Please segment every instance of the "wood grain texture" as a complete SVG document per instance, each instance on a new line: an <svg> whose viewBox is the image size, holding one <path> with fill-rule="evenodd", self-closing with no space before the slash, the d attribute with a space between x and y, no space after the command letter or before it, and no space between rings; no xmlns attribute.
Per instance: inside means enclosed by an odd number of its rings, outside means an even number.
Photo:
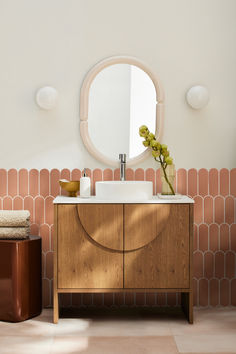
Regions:
<svg viewBox="0 0 236 354"><path fill-rule="evenodd" d="M58 273L57 264L57 229L58 217L57 213L58 209L58 207L55 203L54 208L54 230L53 237L54 257L54 264L53 271L54 275L53 284L53 323L58 323L59 313L58 295L57 284L57 277Z"/></svg>
<svg viewBox="0 0 236 354"><path fill-rule="evenodd" d="M94 241L103 246L110 249L116 250L123 251L123 204L85 204L81 205L77 204L77 210L80 221L84 229L87 233Z"/></svg>
<svg viewBox="0 0 236 354"><path fill-rule="evenodd" d="M171 293L181 293L181 294L185 293L189 293L189 289L173 288L166 288L168 289L162 288L161 289L155 288L144 289L130 288L126 289L122 288L117 288L116 290L115 288L115 293L162 293L166 292ZM58 293L114 293L114 288L64 288L60 288L59 290L58 288Z"/></svg>
<svg viewBox="0 0 236 354"><path fill-rule="evenodd" d="M122 253L110 252L90 242L87 235L77 217L77 206L72 204L68 205L58 205L58 288L123 288L123 257ZM114 244L112 244L113 235L109 233L105 233L109 239L111 247L116 247L123 248L123 232L119 240L120 244L117 243L117 238L114 237ZM87 214L82 218L86 225L94 218L96 219L96 209L99 205L93 205L93 210L92 214Z"/></svg>
<svg viewBox="0 0 236 354"><path fill-rule="evenodd" d="M181 305L190 323L193 323L192 261L193 243L193 205L185 204L101 204L65 205L55 205L54 212L54 304L54 323L58 323L58 293L79 293L144 292L181 292Z"/></svg>
<svg viewBox="0 0 236 354"><path fill-rule="evenodd" d="M190 324L193 324L193 294L191 290L189 293L181 293L181 304L183 311L185 314Z"/></svg>
<svg viewBox="0 0 236 354"><path fill-rule="evenodd" d="M193 240L194 234L193 225L194 219L193 221L194 209L194 205L190 203L189 208L189 244L190 242L189 251L189 282L190 292L186 294L187 293L182 293L181 296L181 302L182 308L187 317L190 324L193 324Z"/></svg>
<svg viewBox="0 0 236 354"><path fill-rule="evenodd" d="M169 217L171 206L170 204L124 204L124 233L125 237L124 248L125 251L134 250L142 247L148 244L154 240L162 231L166 224Z"/></svg>
<svg viewBox="0 0 236 354"><path fill-rule="evenodd" d="M190 284L189 277L189 268L190 264L189 255L189 205L185 204L169 204L170 211L167 219L165 219L165 226L162 225L162 221L160 221L160 228L162 228L162 232L158 232L158 223L153 222L148 224L145 230L140 224L139 220L132 220L132 225L127 226L129 219L125 216L125 248L127 243L132 246L132 239L137 238L145 238L148 233L158 233L155 239L144 248L131 252L124 253L124 288L189 288ZM125 214L129 208L136 209L136 204L125 205ZM155 205L153 205L153 219L155 219L157 214L155 210ZM147 205L142 205L144 210ZM167 204L160 206L166 206Z"/></svg>

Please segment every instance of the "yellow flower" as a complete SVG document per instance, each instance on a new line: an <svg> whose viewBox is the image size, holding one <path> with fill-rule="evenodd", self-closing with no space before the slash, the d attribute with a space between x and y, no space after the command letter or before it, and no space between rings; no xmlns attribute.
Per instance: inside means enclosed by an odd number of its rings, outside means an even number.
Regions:
<svg viewBox="0 0 236 354"><path fill-rule="evenodd" d="M155 135L153 133L149 133L147 137L145 138L150 141L151 141L155 139Z"/></svg>
<svg viewBox="0 0 236 354"><path fill-rule="evenodd" d="M150 146L149 145L149 141L145 141L147 140L143 141L143 145L146 147Z"/></svg>
<svg viewBox="0 0 236 354"><path fill-rule="evenodd" d="M146 127L148 126L142 125L139 129L139 134L141 137L145 137L148 136L149 132L148 128Z"/></svg>
<svg viewBox="0 0 236 354"><path fill-rule="evenodd" d="M161 146L159 142L153 139L153 140L150 141L150 145L153 149L154 147L156 151L157 150L160 149L160 145Z"/></svg>
<svg viewBox="0 0 236 354"><path fill-rule="evenodd" d="M156 158L160 156L160 151L154 151L153 149L152 154L152 155L155 159Z"/></svg>
<svg viewBox="0 0 236 354"><path fill-rule="evenodd" d="M168 157L165 158L165 161L167 165L172 165L173 161L173 159L172 158L168 156Z"/></svg>
<svg viewBox="0 0 236 354"><path fill-rule="evenodd" d="M167 145L165 144L161 144L161 149L164 151L168 150L167 149Z"/></svg>
<svg viewBox="0 0 236 354"><path fill-rule="evenodd" d="M162 154L165 158L169 156L169 151L167 150L168 151L163 151Z"/></svg>

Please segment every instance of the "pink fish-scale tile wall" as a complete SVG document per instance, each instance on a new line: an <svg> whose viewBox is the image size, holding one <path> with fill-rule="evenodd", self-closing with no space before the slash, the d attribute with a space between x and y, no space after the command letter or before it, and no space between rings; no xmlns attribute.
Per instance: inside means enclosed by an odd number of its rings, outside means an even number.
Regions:
<svg viewBox="0 0 236 354"><path fill-rule="evenodd" d="M175 189L178 193L187 194L195 200L194 213L194 304L198 306L236 306L236 205L235 201L236 193L236 169L229 170L224 168L220 170L214 169L209 170L203 169L198 170L194 169L186 170L182 168L176 171ZM82 171L78 169L71 170L65 169L60 171L56 169L49 170L45 169L40 170L12 169L8 170L0 169L0 209L16 210L21 209L29 210L31 214L31 233L42 237L43 302L45 307L52 307L53 257L53 200L57 195L64 194L59 185L59 178L74 179L80 179ZM60 296L61 305L65 307L99 306L176 306L181 302L178 294L166 293L114 293L110 294L65 294ZM145 180L152 181L154 194L161 191L160 170L155 170L151 168L144 170L140 168L135 169L127 168L127 180ZM95 189L95 182L101 180L119 180L119 169L95 169L87 171L92 180L92 188L93 194Z"/></svg>

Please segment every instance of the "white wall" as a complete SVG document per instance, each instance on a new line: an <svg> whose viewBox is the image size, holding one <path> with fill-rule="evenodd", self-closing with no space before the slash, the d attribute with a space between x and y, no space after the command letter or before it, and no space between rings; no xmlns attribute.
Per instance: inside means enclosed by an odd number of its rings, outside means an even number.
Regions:
<svg viewBox="0 0 236 354"><path fill-rule="evenodd" d="M235 103L236 85L236 25L235 21L236 5L235 0L63 0L0 0L0 41L1 45L0 66L0 167L7 168L43 168L105 167L90 156L83 146L79 133L79 96L81 84L85 74L92 66L103 58L115 55L131 55L143 60L163 82L166 98L165 128L163 141L169 145L177 167L215 168L228 167L235 167L236 141L235 137L236 125ZM194 111L185 103L185 94L188 88L196 84L202 84L208 87L210 92L210 102L203 111ZM59 90L59 101L56 109L48 112L42 111L35 105L34 96L37 89L45 85L52 85ZM141 167L156 166L151 157Z"/></svg>

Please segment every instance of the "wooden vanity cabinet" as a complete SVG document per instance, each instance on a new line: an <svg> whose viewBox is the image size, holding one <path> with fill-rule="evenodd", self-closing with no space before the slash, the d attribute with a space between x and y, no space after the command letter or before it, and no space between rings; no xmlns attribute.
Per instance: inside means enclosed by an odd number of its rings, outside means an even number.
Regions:
<svg viewBox="0 0 236 354"><path fill-rule="evenodd" d="M153 288L189 288L190 283L189 270L189 217L185 217L189 214L189 205L167 204L150 204L146 205L126 204L124 207L124 248L127 252L124 253L124 288L140 288L144 289Z"/></svg>
<svg viewBox="0 0 236 354"><path fill-rule="evenodd" d="M193 204L176 203L130 204L76 204L55 204L54 214L55 218L54 247L54 323L58 322L58 293L116 292L125 292L129 291L140 292L180 292L182 305L190 323L193 323L192 282L192 248L193 226Z"/></svg>
<svg viewBox="0 0 236 354"><path fill-rule="evenodd" d="M111 205L107 204L103 205L99 204L77 205L69 204L71 205L58 205L57 216L57 270L57 281L59 289L73 289L80 288L84 289L115 288L123 288L123 209L122 205L116 204ZM112 252L113 248L121 252Z"/></svg>

